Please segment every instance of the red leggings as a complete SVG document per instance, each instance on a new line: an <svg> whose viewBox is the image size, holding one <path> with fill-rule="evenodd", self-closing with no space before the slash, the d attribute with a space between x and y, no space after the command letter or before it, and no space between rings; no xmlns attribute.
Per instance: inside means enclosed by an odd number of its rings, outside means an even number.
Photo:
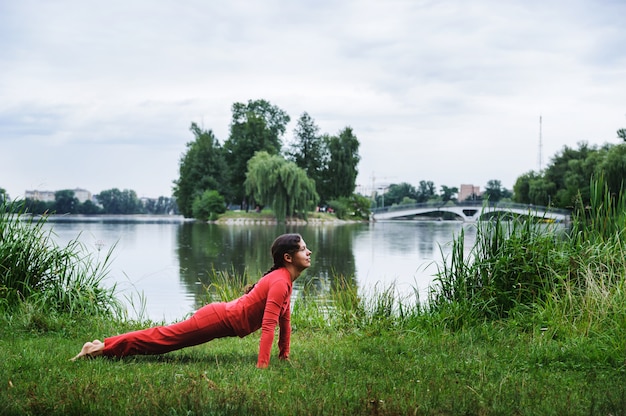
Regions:
<svg viewBox="0 0 626 416"><path fill-rule="evenodd" d="M110 357L121 357L133 355L143 355L160 354L210 341L217 338L236 336L234 331L223 318L225 314L225 303L214 303L202 307L192 316L184 321L166 326L162 326L135 331L105 339L103 355Z"/></svg>

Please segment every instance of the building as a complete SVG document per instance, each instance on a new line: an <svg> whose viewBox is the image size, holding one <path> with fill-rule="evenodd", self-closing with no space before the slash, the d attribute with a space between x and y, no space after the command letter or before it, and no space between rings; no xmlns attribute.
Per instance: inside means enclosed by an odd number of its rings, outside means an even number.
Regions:
<svg viewBox="0 0 626 416"><path fill-rule="evenodd" d="M480 188L479 186L475 186L471 184L461 184L458 196L458 201L461 202L466 200L469 198L474 195L478 196L481 195Z"/></svg>
<svg viewBox="0 0 626 416"><path fill-rule="evenodd" d="M26 190L24 195L25 199L30 199L38 201L51 202L55 202L55 192L53 191L30 190Z"/></svg>
<svg viewBox="0 0 626 416"><path fill-rule="evenodd" d="M25 199L30 199L39 201L50 202L55 202L55 195L56 191L25 190ZM88 200L92 200L92 196L91 192L81 188L75 188L75 189L70 190L74 192L74 197L77 198L80 203L83 203Z"/></svg>
<svg viewBox="0 0 626 416"><path fill-rule="evenodd" d="M78 199L80 203L83 203L88 200L92 200L92 193L84 189L79 188L75 188L74 190L73 188L74 194L74 196Z"/></svg>

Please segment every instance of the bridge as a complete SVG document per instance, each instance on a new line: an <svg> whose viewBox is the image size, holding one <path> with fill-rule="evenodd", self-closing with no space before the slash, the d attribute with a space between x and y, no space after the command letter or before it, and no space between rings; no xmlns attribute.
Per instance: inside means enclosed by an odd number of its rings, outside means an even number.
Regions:
<svg viewBox="0 0 626 416"><path fill-rule="evenodd" d="M420 219L420 215L425 219L430 218L434 219L441 218L441 215L433 217L424 214L450 213L465 222L475 222L492 216L499 213L506 214L514 214L518 216L530 216L556 222L569 222L571 211L542 206L518 204L506 202L489 203L485 201L471 201L457 202L449 201L444 204L440 202L430 202L405 205L396 205L388 207L372 209L372 221L389 220L397 220Z"/></svg>

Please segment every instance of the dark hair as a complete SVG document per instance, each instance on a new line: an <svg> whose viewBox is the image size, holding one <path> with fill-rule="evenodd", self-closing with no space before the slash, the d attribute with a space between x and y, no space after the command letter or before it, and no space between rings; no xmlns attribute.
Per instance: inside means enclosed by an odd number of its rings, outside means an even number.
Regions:
<svg viewBox="0 0 626 416"><path fill-rule="evenodd" d="M295 233L290 234L283 234L276 238L273 243L271 249L271 253L273 260L273 266L263 275L266 275L275 270L285 265L284 258L284 254L290 254L292 255L300 249L300 242L302 239L302 235Z"/></svg>
<svg viewBox="0 0 626 416"><path fill-rule="evenodd" d="M265 276L273 271L285 266L284 257L285 254L290 254L292 255L300 249L300 242L302 239L302 235L296 233L284 234L277 237L274 241L271 247L271 253L273 260L273 266L262 275ZM249 293L254 288L255 284L247 285L244 289L244 293Z"/></svg>

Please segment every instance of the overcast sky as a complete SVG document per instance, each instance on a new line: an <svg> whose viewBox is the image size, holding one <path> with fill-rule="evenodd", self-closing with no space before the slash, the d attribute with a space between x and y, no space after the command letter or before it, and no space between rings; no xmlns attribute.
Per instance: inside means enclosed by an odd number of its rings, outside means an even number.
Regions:
<svg viewBox="0 0 626 416"><path fill-rule="evenodd" d="M615 130L626 127L626 2L622 0L526 0L286 1L128 0L92 1L0 0L0 184L15 200L28 189L53 190L83 188L95 193L112 188L135 190L140 197L170 196L182 154L193 137L188 127L193 122L212 130L223 144L228 135L232 103L264 99L286 111L292 119L282 142L291 141L296 121L306 111L324 133L333 134L350 125L361 144L358 184L364 189L386 183L433 181L437 188L473 184L483 187L494 178L509 190L520 175L545 166L565 145L619 143Z"/></svg>

